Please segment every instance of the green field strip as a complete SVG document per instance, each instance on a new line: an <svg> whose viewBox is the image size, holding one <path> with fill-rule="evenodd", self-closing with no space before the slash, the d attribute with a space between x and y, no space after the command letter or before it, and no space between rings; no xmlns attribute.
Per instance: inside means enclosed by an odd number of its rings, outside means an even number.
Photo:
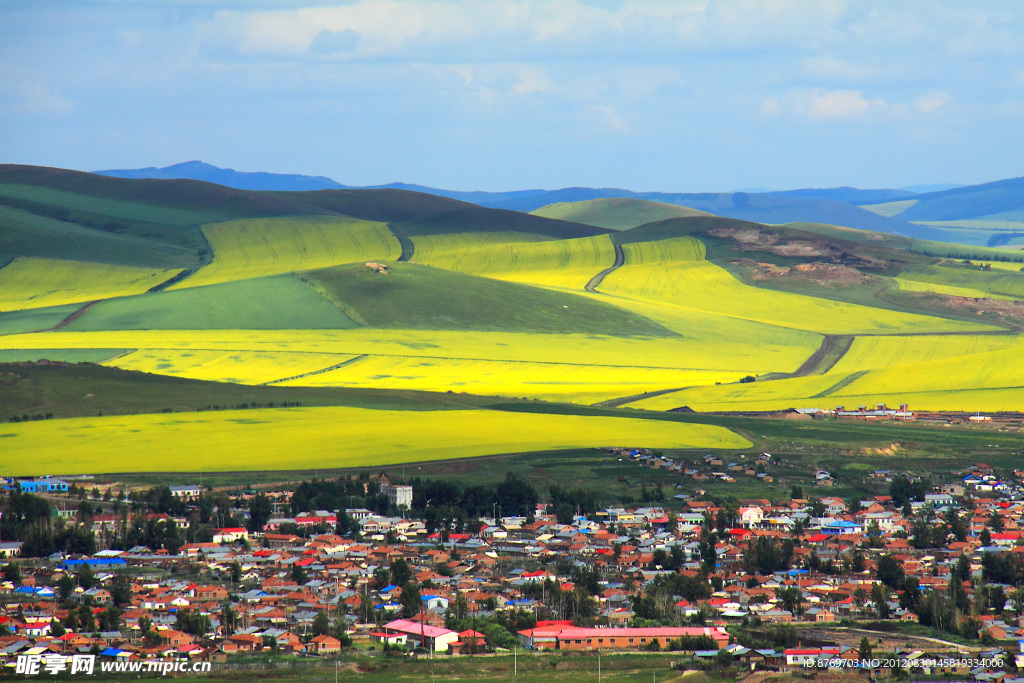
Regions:
<svg viewBox="0 0 1024 683"><path fill-rule="evenodd" d="M101 301L79 318L68 325L66 329L78 331L205 329L349 329L357 326L350 318L302 281L290 275L276 276L161 292Z"/></svg>
<svg viewBox="0 0 1024 683"><path fill-rule="evenodd" d="M29 362L36 362L40 360L59 361L71 363L87 362L92 363L103 363L119 357L128 351L124 349L73 349L51 348L49 349L0 349L0 363Z"/></svg>
<svg viewBox="0 0 1024 683"><path fill-rule="evenodd" d="M840 380L830 387L823 391L809 397L810 398L822 398L827 397L841 390L869 372L867 369L862 371L854 372Z"/></svg>
<svg viewBox="0 0 1024 683"><path fill-rule="evenodd" d="M554 289L470 275L414 263L389 263L387 273L379 273L361 263L302 273L301 277L316 284L327 297L368 327L388 329L469 330L521 332L619 334L623 335L674 336L674 332L642 316L605 302Z"/></svg>
<svg viewBox="0 0 1024 683"><path fill-rule="evenodd" d="M0 224L4 225L0 233L0 254L5 258L17 256L97 262L106 264L156 268L180 268L196 264L200 259L195 251L178 245L162 243L131 236L105 232L33 214L0 204Z"/></svg>
<svg viewBox="0 0 1024 683"><path fill-rule="evenodd" d="M43 331L56 331L67 327L94 307L94 306L100 302L98 300L86 303L73 312L49 330L40 330Z"/></svg>
<svg viewBox="0 0 1024 683"><path fill-rule="evenodd" d="M368 354L363 354L321 369L293 376L261 383L261 385L265 386L298 380L308 377L325 373L347 366L367 358Z"/></svg>
<svg viewBox="0 0 1024 683"><path fill-rule="evenodd" d="M9 335L31 333L52 330L66 318L82 307L78 304L70 304L62 306L19 310L0 313L0 335Z"/></svg>
<svg viewBox="0 0 1024 683"><path fill-rule="evenodd" d="M26 185L10 183L0 183L0 195L33 202L125 219L181 226L190 226L219 220L223 217L218 213L151 205L140 202L111 200L94 196L78 194L34 185Z"/></svg>
<svg viewBox="0 0 1024 683"><path fill-rule="evenodd" d="M617 230L626 230L642 225L667 219L694 216L708 216L706 212L678 205L626 197L624 198L602 198L582 201L551 204L532 211L534 215L592 225Z"/></svg>

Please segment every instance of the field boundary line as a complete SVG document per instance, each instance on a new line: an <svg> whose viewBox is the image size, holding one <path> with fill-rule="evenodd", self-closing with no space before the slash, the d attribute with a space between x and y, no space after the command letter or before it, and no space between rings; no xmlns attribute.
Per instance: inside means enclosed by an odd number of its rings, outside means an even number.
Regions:
<svg viewBox="0 0 1024 683"><path fill-rule="evenodd" d="M871 370L863 370L849 374L828 388L808 398L825 398L837 392L853 383L853 382L867 374Z"/></svg>
<svg viewBox="0 0 1024 683"><path fill-rule="evenodd" d="M53 327L40 330L35 330L29 333L39 333L55 331L59 330L67 326L79 318L100 302L102 300L95 300L87 303L69 315Z"/></svg>
<svg viewBox="0 0 1024 683"><path fill-rule="evenodd" d="M259 386L267 386L283 382L294 380L325 373L349 365L367 358L369 354L363 354L328 367L294 376L266 382L260 384Z"/></svg>
<svg viewBox="0 0 1024 683"><path fill-rule="evenodd" d="M200 267L188 268L182 270L168 279L148 289L146 293L154 293L162 291L175 284L182 281L193 274L198 271Z"/></svg>
<svg viewBox="0 0 1024 683"><path fill-rule="evenodd" d="M590 405L596 407L616 408L645 399L686 390L701 385L694 385L685 387L673 388L658 390L641 394L615 398L595 403Z"/></svg>

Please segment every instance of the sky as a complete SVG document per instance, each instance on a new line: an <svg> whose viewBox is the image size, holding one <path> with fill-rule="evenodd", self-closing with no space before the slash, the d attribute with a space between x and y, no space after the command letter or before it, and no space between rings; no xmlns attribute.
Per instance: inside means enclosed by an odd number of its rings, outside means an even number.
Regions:
<svg viewBox="0 0 1024 683"><path fill-rule="evenodd" d="M972 184L1024 175L1024 3L1011 1L845 0L357 0L352 2L156 0L0 0L0 161L86 170L164 166L193 159L238 170L324 175L351 186L406 182L457 190L504 190L579 186L686 192L848 186L876 188L936 183Z"/></svg>

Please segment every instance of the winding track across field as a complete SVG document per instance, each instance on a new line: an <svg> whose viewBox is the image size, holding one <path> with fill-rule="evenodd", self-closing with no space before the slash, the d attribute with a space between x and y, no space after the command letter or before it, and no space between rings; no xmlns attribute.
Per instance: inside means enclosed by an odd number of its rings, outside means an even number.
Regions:
<svg viewBox="0 0 1024 683"><path fill-rule="evenodd" d="M588 281L584 288L587 292L597 293L597 288L605 278L605 277L625 264L625 259L624 252L621 245L615 243L614 248L615 257L613 265L603 270Z"/></svg>

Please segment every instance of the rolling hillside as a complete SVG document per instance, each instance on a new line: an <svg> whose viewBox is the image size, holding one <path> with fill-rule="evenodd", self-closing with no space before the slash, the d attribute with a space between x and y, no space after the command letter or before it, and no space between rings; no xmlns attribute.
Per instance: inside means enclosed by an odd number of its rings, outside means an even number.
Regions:
<svg viewBox="0 0 1024 683"><path fill-rule="evenodd" d="M0 362L54 360L99 362L110 368L242 387L374 396L376 415L340 410L254 411L227 419L145 417L7 428L18 451L39 458L72 443L82 443L85 469L100 469L101 448L86 436L131 428L123 447L155 448L162 434L174 434L198 459L219 448L267 440L261 467L291 464L279 439L313 450L330 441L368 439L362 424L408 431L388 441L392 461L438 457L440 444L450 443L449 457L529 449L631 444L675 448L736 447L745 441L727 433L647 431L612 415L580 421L510 419L471 409L457 419L441 411L428 420L408 414L408 402L385 407L387 395L464 397L475 408L516 400L622 405L649 410L735 411L906 402L919 409L1024 410L1019 354L1024 350L1024 277L1016 250L954 246L818 223L768 225L633 199L600 200L554 207L548 213L572 220L495 210L402 190L331 190L293 193L232 190L194 181L81 178L89 174L3 167L9 182L0 186L0 237L6 252L0 268ZM152 402L127 399L117 414L153 412ZM973 250L971 263L941 250ZM109 467L135 466L112 456ZM529 438L502 430L536 430Z"/></svg>
<svg viewBox="0 0 1024 683"><path fill-rule="evenodd" d="M579 202L553 204L534 210L532 214L555 219L565 220L617 230L623 230L666 219L702 215L708 215L704 212L676 205L630 198L605 198Z"/></svg>

